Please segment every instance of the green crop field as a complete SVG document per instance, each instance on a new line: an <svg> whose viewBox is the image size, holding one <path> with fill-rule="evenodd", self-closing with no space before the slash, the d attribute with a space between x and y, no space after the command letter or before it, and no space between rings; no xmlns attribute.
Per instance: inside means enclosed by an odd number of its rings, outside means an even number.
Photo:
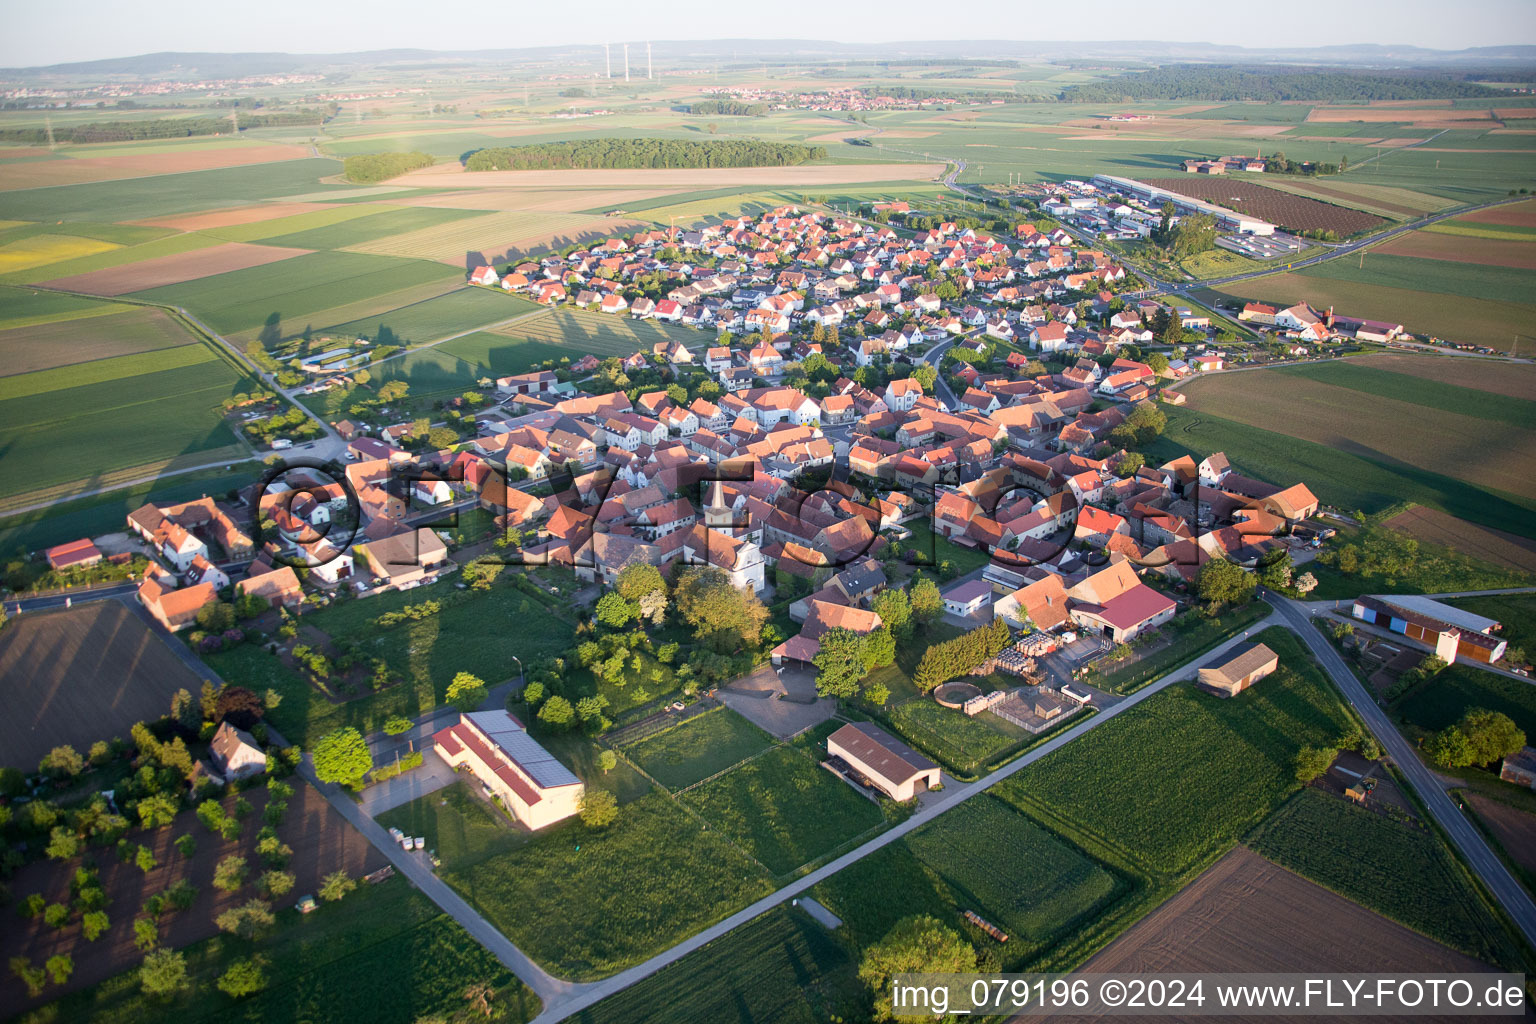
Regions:
<svg viewBox="0 0 1536 1024"><path fill-rule="evenodd" d="M71 237L91 239L119 246L131 246L141 244L174 234L173 230L168 228L138 225L106 223L72 222L63 223L52 222L48 223L20 223L0 230L0 247L18 240L56 235L66 235Z"/></svg>
<svg viewBox="0 0 1536 1024"><path fill-rule="evenodd" d="M1010 958L1039 948L1119 896L1123 885L1114 873L1018 813L1002 801L986 796L972 800L910 835L906 841L918 858L960 898L959 909L972 909L1009 935Z"/></svg>
<svg viewBox="0 0 1536 1024"><path fill-rule="evenodd" d="M0 275L0 281L13 283L53 281L62 278L134 263L165 256L171 256L223 244L219 239L193 233L176 234L135 245L114 248L107 251L50 264L43 267Z"/></svg>
<svg viewBox="0 0 1536 1024"><path fill-rule="evenodd" d="M1209 863L1295 790L1294 759L1301 746L1329 744L1349 728L1350 718L1331 685L1289 632L1275 626L1256 635L1280 655L1281 668L1259 685L1225 701L1200 692L1188 683L1176 684L1007 779L995 792L1090 852L1105 851L1115 861L1131 864L1155 876L1176 877Z"/></svg>
<svg viewBox="0 0 1536 1024"><path fill-rule="evenodd" d="M263 244L311 249L338 249L394 235L418 230L478 215L478 211L428 207L406 208L377 205L363 208L369 215L329 225L302 229L291 229L286 233L263 237Z"/></svg>
<svg viewBox="0 0 1536 1024"><path fill-rule="evenodd" d="M1303 378L1366 394L1436 410L1496 422L1510 427L1529 428L1536 420L1536 401L1495 394L1485 390L1445 383L1429 377L1375 368L1368 359L1278 368L1276 373ZM1490 366L1490 373L1497 374L1497 369Z"/></svg>
<svg viewBox="0 0 1536 1024"><path fill-rule="evenodd" d="M251 942L221 935L186 946L189 991L168 1004L142 992L138 966L14 1019L20 1024L50 1024L63 1020L87 1020L102 1024L150 1024L164 1019L169 1007L184 1021L325 1021L329 1024L408 1024L427 1019L450 1019L465 1009L464 990L477 983L489 984L500 1024L521 1024L540 1012L540 1000L461 927L414 888L398 879L379 886L363 885L338 905L323 902L313 914L303 915L290 906L277 911L277 926ZM235 1003L215 986L233 961L254 955L265 958L268 987Z"/></svg>
<svg viewBox="0 0 1536 1024"><path fill-rule="evenodd" d="M539 309L531 301L481 288L465 287L380 314L324 327L323 332L346 336L363 336L382 343L405 345L426 342L486 326ZM383 336L386 329L391 337Z"/></svg>
<svg viewBox="0 0 1536 1024"><path fill-rule="evenodd" d="M665 732L648 737L625 748L624 754L658 782L670 789L680 789L694 784L768 748L774 742L771 736L730 709L723 707L698 716Z"/></svg>
<svg viewBox="0 0 1536 1024"><path fill-rule="evenodd" d="M648 958L771 891L772 886L763 872L713 830L707 830L663 793L656 792L624 806L613 825L593 829L572 818L551 828L530 843L445 875L446 880L526 953L560 976L584 981L606 976Z"/></svg>
<svg viewBox="0 0 1536 1024"><path fill-rule="evenodd" d="M6 331L120 313L131 307L124 304L82 298L66 294L0 285L0 331Z"/></svg>
<svg viewBox="0 0 1536 1024"><path fill-rule="evenodd" d="M1205 120L1224 120L1268 124L1299 123L1304 121L1313 108L1309 105L1285 103L1232 103L1204 110L1175 115L1181 118Z"/></svg>
<svg viewBox="0 0 1536 1024"><path fill-rule="evenodd" d="M319 178L340 172L340 161L317 158L100 182L0 192L0 218L47 221L126 221L238 205L248 201L272 199L295 193L320 191Z"/></svg>
<svg viewBox="0 0 1536 1024"><path fill-rule="evenodd" d="M968 716L961 711L942 707L930 698L920 697L895 706L887 716L892 726L911 744L953 770L965 775L973 775L1003 752L1032 737L1029 732L990 713Z"/></svg>
<svg viewBox="0 0 1536 1024"><path fill-rule="evenodd" d="M1332 260L1301 271L1302 276L1405 290L1429 292L1497 303L1507 303L1536 308L1536 275L1525 269L1375 252L1366 253L1362 267L1359 260L1344 259Z"/></svg>
<svg viewBox="0 0 1536 1024"><path fill-rule="evenodd" d="M1482 708L1506 714L1531 738L1536 739L1536 687L1523 680L1456 663L1395 704L1393 711L1402 721L1425 730L1438 731L1456 723L1469 709Z"/></svg>
<svg viewBox="0 0 1536 1024"><path fill-rule="evenodd" d="M459 276L456 270L426 262L337 252L318 252L271 264L136 293L136 298L186 307L220 333L231 333L258 328L276 313L284 333L295 333L307 324L314 313L368 296L382 296L397 290Z"/></svg>
<svg viewBox="0 0 1536 1024"><path fill-rule="evenodd" d="M1463 869L1431 832L1349 804L1343 798L1307 787L1269 818L1245 842L1267 858L1369 908L1488 964L1517 963L1520 955Z"/></svg>
<svg viewBox="0 0 1536 1024"><path fill-rule="evenodd" d="M252 382L206 344L195 343L181 345L0 378L0 498L31 493L40 498L65 496L69 488L110 480L113 472L142 466L149 472L166 465L242 459L246 450L224 423L220 403L234 393L252 389ZM112 438L132 438L131 445L113 444Z"/></svg>
<svg viewBox="0 0 1536 1024"><path fill-rule="evenodd" d="M205 229L201 232L227 241L240 242L262 241L268 244L290 244L268 241L274 236L306 233L377 215L379 208L368 203L315 210L289 216ZM302 248L312 248L308 246L294 246Z"/></svg>
<svg viewBox="0 0 1536 1024"><path fill-rule="evenodd" d="M1199 459L1221 450L1248 475L1284 487L1303 480L1323 503L1373 514L1408 501L1437 509L1482 525L1536 537L1532 516L1536 503L1471 487L1466 483L1407 463L1362 451L1353 453L1288 435L1283 428L1273 430L1185 408L1167 407L1168 431L1144 451L1149 462L1161 463L1189 453Z"/></svg>
<svg viewBox="0 0 1536 1024"><path fill-rule="evenodd" d="M88 378L91 374L90 362L177 347L196 350L202 346L188 345L188 335L176 321L160 310L110 303L94 303L104 315L96 315L97 309L77 310L71 318L0 330L0 378L76 365ZM121 371L110 373L108 377L122 375ZM163 368L152 362L151 369ZM58 316L70 316L62 311Z"/></svg>
<svg viewBox="0 0 1536 1024"><path fill-rule="evenodd" d="M1536 241L1536 227L1484 223L1454 219L1430 224L1422 230L1433 232L1468 237L1525 242Z"/></svg>
<svg viewBox="0 0 1536 1024"><path fill-rule="evenodd" d="M780 746L683 795L684 802L775 875L786 875L881 825L885 819L880 807L825 769L806 751L793 746Z"/></svg>
<svg viewBox="0 0 1536 1024"><path fill-rule="evenodd" d="M575 1018L584 1024L674 1024L679 1021L737 1022L741 1024L819 1024L831 1020L864 1020L869 1012L867 991L857 977L857 962L831 932L802 912L780 906L586 1010Z"/></svg>
<svg viewBox="0 0 1536 1024"><path fill-rule="evenodd" d="M355 642L363 659L382 658L400 682L377 693L341 703L334 702L263 649L248 645L209 655L208 660L225 679L263 690L270 687L285 695L283 703L269 717L289 741L308 746L326 732L348 725L375 732L391 714L418 715L440 705L448 684L459 671L471 672L493 686L512 676L515 664L509 655L518 655L525 663L564 652L573 638L573 625L513 583L510 572L489 591L458 591L443 583L406 592L394 591L364 600L334 604L306 618L306 622L338 642ZM382 629L373 624L383 613L430 600L441 602L442 610L434 616ZM508 629L506 623L519 622L518 630Z"/></svg>

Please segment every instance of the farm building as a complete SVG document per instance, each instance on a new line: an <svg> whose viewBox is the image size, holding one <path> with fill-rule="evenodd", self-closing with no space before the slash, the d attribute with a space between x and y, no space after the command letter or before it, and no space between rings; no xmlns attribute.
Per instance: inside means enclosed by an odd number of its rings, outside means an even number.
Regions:
<svg viewBox="0 0 1536 1024"><path fill-rule="evenodd" d="M57 570L88 567L99 563L103 557L101 552L90 539L82 539L49 548L44 554L50 569Z"/></svg>
<svg viewBox="0 0 1536 1024"><path fill-rule="evenodd" d="M434 734L434 750L455 770L466 767L519 823L536 830L577 814L584 791L584 785L573 773L535 741L516 718L503 710L462 713L458 723Z"/></svg>
<svg viewBox="0 0 1536 1024"><path fill-rule="evenodd" d="M1359 620L1377 625L1416 641L1431 650L1448 664L1454 663L1458 657L1484 663L1492 663L1504 656L1506 645L1505 640L1491 635L1500 625L1497 621L1418 595L1362 595L1352 604L1352 615Z"/></svg>
<svg viewBox="0 0 1536 1024"><path fill-rule="evenodd" d="M151 575L140 584L137 591L137 601L168 631L174 632L191 626L196 620L197 612L206 604L216 598L217 592L211 583L204 582L182 589L175 589L162 578Z"/></svg>
<svg viewBox="0 0 1536 1024"><path fill-rule="evenodd" d="M1236 649L1220 663L1198 669L1197 685L1202 689L1221 697L1232 697L1278 669L1278 656L1263 643L1254 643Z"/></svg>
<svg viewBox="0 0 1536 1024"><path fill-rule="evenodd" d="M266 755L252 735L224 721L214 735L210 745L210 754L217 768L226 780L240 779L266 770Z"/></svg>
<svg viewBox="0 0 1536 1024"><path fill-rule="evenodd" d="M1504 758L1502 763L1500 776L1503 780L1519 785L1536 789L1536 747L1526 746L1519 751Z"/></svg>
<svg viewBox="0 0 1536 1024"><path fill-rule="evenodd" d="M1127 642L1147 629L1160 625L1173 617L1177 608L1176 601L1145 584L1138 583L1103 604L1082 603L1073 606L1071 610L1072 620L1089 631L1107 633L1115 643Z"/></svg>
<svg viewBox="0 0 1536 1024"><path fill-rule="evenodd" d="M946 610L952 614L963 617L968 617L977 613L988 601L992 592L991 586L986 580L976 579L954 587L944 593L943 598Z"/></svg>
<svg viewBox="0 0 1536 1024"><path fill-rule="evenodd" d="M422 529L399 534L357 546L362 552L372 573L396 586L423 580L427 574L447 564L447 547L438 536L430 530Z"/></svg>
<svg viewBox="0 0 1536 1024"><path fill-rule="evenodd" d="M848 723L828 737L828 753L836 768L838 759L894 800L905 801L939 784L940 772L938 766L874 725L867 723Z"/></svg>

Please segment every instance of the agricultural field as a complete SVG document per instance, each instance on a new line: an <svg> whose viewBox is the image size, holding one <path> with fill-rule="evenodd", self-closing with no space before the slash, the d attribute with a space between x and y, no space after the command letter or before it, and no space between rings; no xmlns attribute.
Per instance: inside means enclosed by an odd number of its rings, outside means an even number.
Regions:
<svg viewBox="0 0 1536 1024"><path fill-rule="evenodd" d="M6 377L161 349L187 345L187 334L169 315L158 309L93 302L94 308L82 310L83 316L0 330L0 376Z"/></svg>
<svg viewBox="0 0 1536 1024"><path fill-rule="evenodd" d="M1462 867L1433 833L1350 804L1341 797L1310 787L1302 790L1245 840L1257 852L1277 864L1439 942L1486 963L1512 965L1520 956ZM1364 865L1391 866L1390 870L1361 870Z"/></svg>
<svg viewBox="0 0 1536 1024"><path fill-rule="evenodd" d="M639 221L560 213L499 212L483 214L353 245L350 251L431 260L469 269L487 263L498 265L538 252L580 244L591 244L634 231L644 225Z"/></svg>
<svg viewBox="0 0 1536 1024"><path fill-rule="evenodd" d="M8 190L63 186L89 182L102 182L300 160L310 156L307 147L293 145L223 144L205 139L181 143L161 143L148 147L122 147L106 145L70 146L46 159L0 164L0 189Z"/></svg>
<svg viewBox="0 0 1536 1024"><path fill-rule="evenodd" d="M72 259L89 256L119 248L116 244L95 239L58 234L43 234L0 243L0 273L11 274Z"/></svg>
<svg viewBox="0 0 1536 1024"><path fill-rule="evenodd" d="M0 217L8 219L112 222L140 220L283 197L296 193L324 191L318 179L340 172L341 162L319 157L188 173L0 192Z"/></svg>
<svg viewBox="0 0 1536 1024"><path fill-rule="evenodd" d="M1432 681L1402 698L1392 709L1395 716L1405 723L1426 731L1438 731L1456 723L1469 709L1482 708L1507 714L1529 737L1536 737L1536 688L1523 680L1460 664L1453 664L1434 677Z"/></svg>
<svg viewBox="0 0 1536 1024"><path fill-rule="evenodd" d="M732 710L722 707L690 719L682 724L634 743L624 749L624 755L662 785L674 790L691 786L767 749L773 744L773 738Z"/></svg>
<svg viewBox="0 0 1536 1024"><path fill-rule="evenodd" d="M265 242L274 236L301 233L340 225L354 220L367 218L378 213L378 208L370 204L341 204L276 203L267 204L274 212L272 217L254 218L242 211L217 211L184 219L195 223L199 220L215 222L213 226L198 228L199 232L231 242ZM221 218L233 221L227 224L217 224ZM290 209L299 211L277 214Z"/></svg>
<svg viewBox="0 0 1536 1024"><path fill-rule="evenodd" d="M1498 268L1492 281L1472 283L1463 275L1457 275L1454 282L1461 292L1485 283L1489 289L1505 292L1518 288L1521 283L1500 272L1506 268L1518 270L1536 270L1536 237L1529 239L1495 239L1419 230L1391 239L1375 248L1366 261L1375 264L1374 271L1382 275L1381 256L1386 255L1436 261L1433 269L1438 270L1441 261L1469 264L1484 270ZM1411 272L1411 266L1403 266L1399 272Z"/></svg>
<svg viewBox="0 0 1536 1024"><path fill-rule="evenodd" d="M1498 362L1461 358L1448 358L1434 355L1385 352L1372 354L1363 363L1371 369L1418 377L1431 377L1439 383L1491 394L1536 401L1536 365L1525 363Z"/></svg>
<svg viewBox="0 0 1536 1024"><path fill-rule="evenodd" d="M1434 374L1423 376L1400 372L1373 356L1365 358L1278 368L1271 372L1285 377L1305 379L1377 398L1414 405L1437 412L1468 416L1493 422L1503 427L1525 428L1536 422L1536 392L1530 392L1528 398L1491 393L1473 386L1451 383ZM1503 364L1489 363L1480 367L1482 379L1502 377L1506 369ZM1509 367L1517 372L1535 370L1536 367ZM1449 360L1438 360L1441 367Z"/></svg>
<svg viewBox="0 0 1536 1024"><path fill-rule="evenodd" d="M1281 191L1251 182L1196 175L1187 175L1182 178L1147 179L1147 184L1181 193L1274 223L1290 231L1331 231L1340 238L1371 230L1386 223L1382 218L1356 210Z"/></svg>
<svg viewBox="0 0 1536 1024"><path fill-rule="evenodd" d="M443 877L527 954L559 976L585 981L605 976L642 961L773 890L764 872L715 831L706 829L666 795L656 792L624 805L615 824L594 829L573 818L552 827L534 841Z"/></svg>
<svg viewBox="0 0 1536 1024"><path fill-rule="evenodd" d="M683 795L682 802L776 876L785 876L881 826L886 821L880 807L819 765L813 753L796 746L780 745Z"/></svg>
<svg viewBox="0 0 1536 1024"><path fill-rule="evenodd" d="M1295 790L1294 756L1302 746L1329 744L1350 728L1350 717L1328 681L1289 632L1275 626L1256 635L1280 655L1282 667L1262 684L1224 702L1181 682L1160 692L1129 714L1115 718L999 784L997 794L1091 853L1103 850L1114 862L1128 864L1154 877L1177 878L1215 858Z"/></svg>
<svg viewBox="0 0 1536 1024"><path fill-rule="evenodd" d="M153 1024L172 1012L185 1021L224 1021L325 1020L331 1024L406 1024L463 1011L465 991L475 984L487 983L505 1024L529 1021L542 1009L538 998L448 916L400 878L375 886L363 885L340 905L323 904L315 914L301 915L291 907L278 912L275 931L252 944L222 935L195 943L185 949L191 990L168 1005L143 994L136 967L15 1019L21 1024L48 1024L61 1019L110 1021L114 1024ZM248 957L254 952L268 959L269 988L234 1005L215 985L234 960Z"/></svg>
<svg viewBox="0 0 1536 1024"><path fill-rule="evenodd" d="M124 304L102 302L74 296L28 288L0 285L0 331L42 326L65 321L78 320L121 313L130 308Z"/></svg>
<svg viewBox="0 0 1536 1024"><path fill-rule="evenodd" d="M780 906L580 1013L582 1024L672 1024L676 1021L731 1021L815 1024L834 1019L860 1020L869 1012L867 992L857 978L857 961L829 930L800 911Z"/></svg>
<svg viewBox="0 0 1536 1024"><path fill-rule="evenodd" d="M134 298L186 307L216 330L228 334L260 328L276 315L282 333L294 333L311 323L318 327L329 321L312 319L320 312L368 297L383 297L400 290L429 283L445 282L457 276L455 271L426 262L340 252L317 252L282 262L221 275L217 277L138 292Z"/></svg>
<svg viewBox="0 0 1536 1024"><path fill-rule="evenodd" d="M1302 273L1309 277L1410 291L1431 291L1440 295L1536 308L1536 288L1530 268L1536 268L1536 246L1519 243L1494 243L1480 239L1451 239L1453 249L1459 250L1467 259L1453 260L1425 252L1411 233L1364 254L1363 260L1337 259L1308 268ZM1501 246L1502 250L1482 259L1481 250L1489 246ZM1518 260L1510 252L1523 248L1528 255Z"/></svg>
<svg viewBox="0 0 1536 1024"><path fill-rule="evenodd" d="M1436 548L1452 548L1485 565L1503 571L1506 579L1515 578L1519 583L1490 585L1485 578L1483 586L1434 586L1429 592L1451 592L1476 589L1494 589L1509 585L1524 585L1531 580L1536 580L1536 541L1506 532L1478 526L1436 510L1416 506L1387 520L1385 524L1417 539L1421 545L1432 545Z"/></svg>
<svg viewBox="0 0 1536 1024"><path fill-rule="evenodd" d="M39 612L20 617L0 633L0 679L10 712L0 720L0 743L5 765L30 772L52 747L68 744L83 752L96 740L125 734L135 722L154 719L168 713L170 698L181 687L197 693L201 682L152 629L117 601L99 601L68 609Z"/></svg>
<svg viewBox="0 0 1536 1024"><path fill-rule="evenodd" d="M488 326L539 309L537 305L527 300L486 289L465 287L371 316L324 327L322 332L344 336L362 336L381 344L408 345L422 343Z"/></svg>
<svg viewBox="0 0 1536 1024"><path fill-rule="evenodd" d="M1218 376L1197 381L1184 389L1189 405L1169 412L1170 428L1155 449L1159 456L1168 444L1189 445L1188 435L1208 428L1215 447L1256 475L1284 484L1306 480L1323 501L1370 512L1406 499L1495 527L1514 527L1523 515L1490 515L1496 508L1472 511L1480 503L1505 509L1536 507L1532 468L1536 455L1536 429L1498 421L1500 403L1489 397L1490 418L1471 414L1483 404L1475 402L1460 413L1328 382L1337 364L1294 372L1281 369ZM1400 385L1394 376L1348 365L1339 379L1429 402L1449 401L1447 387L1408 379ZM1294 450L1282 453L1289 467L1269 466L1263 452L1253 450L1242 428L1287 439ZM1497 459L1489 459L1487 441L1492 418L1506 443ZM1338 472L1351 459L1375 467L1363 475ZM1350 503L1345 495L1379 488L1379 496ZM1311 454L1321 448L1325 464L1317 465ZM1508 414L1532 403L1520 402Z"/></svg>
<svg viewBox="0 0 1536 1024"><path fill-rule="evenodd" d="M65 260L29 270L0 274L0 280L10 284L29 284L44 279L67 279L100 271L221 245L221 240L192 233L170 235L132 244L118 245L92 255Z"/></svg>
<svg viewBox="0 0 1536 1024"><path fill-rule="evenodd" d="M960 711L942 707L929 697L918 697L898 705L889 711L887 716L892 727L908 742L951 770L966 776L977 775L1000 755L1032 738L1029 732L988 712L971 717Z"/></svg>
<svg viewBox="0 0 1536 1024"><path fill-rule="evenodd" d="M1164 970L1171 962L1190 972L1349 971L1378 973L1434 970L1457 971L1487 970L1484 965L1390 921L1239 846L1081 967L1084 971L1138 973ZM1350 862L1363 874L1393 874L1389 871L1368 872L1353 857ZM1055 1017L1051 1019L1084 1024L1083 1017ZM1330 922L1321 933L1316 925L1319 921Z"/></svg>
<svg viewBox="0 0 1536 1024"><path fill-rule="evenodd" d="M288 229L284 233L263 237L263 244L312 249L329 250L357 246L391 236L401 235L475 216L473 211L441 208L415 207L400 207L379 204L341 208L362 210L365 215L328 225Z"/></svg>
<svg viewBox="0 0 1536 1024"><path fill-rule="evenodd" d="M1268 187L1282 191L1313 197L1325 202L1357 209L1392 220L1412 220L1454 205L1449 199L1413 190L1367 184L1339 177L1321 179L1293 178L1276 175L1265 181Z"/></svg>
<svg viewBox="0 0 1536 1024"><path fill-rule="evenodd" d="M47 287L111 297L170 286L281 262L306 254L305 250L258 246L230 242L86 273L53 279L42 283Z"/></svg>
<svg viewBox="0 0 1536 1024"><path fill-rule="evenodd" d="M195 342L187 335L182 344L0 378L0 467L0 499L66 497L68 489L87 481L99 487L172 467L242 460L249 450L224 421L221 402L232 394L253 389L250 379L208 344ZM133 438L130 446L109 443L108 437Z"/></svg>

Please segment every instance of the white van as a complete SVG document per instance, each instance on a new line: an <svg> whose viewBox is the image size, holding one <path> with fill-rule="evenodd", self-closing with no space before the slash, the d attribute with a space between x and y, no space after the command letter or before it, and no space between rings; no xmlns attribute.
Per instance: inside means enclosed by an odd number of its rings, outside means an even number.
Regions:
<svg viewBox="0 0 1536 1024"><path fill-rule="evenodd" d="M285 450L292 447L292 441L284 438L277 438L272 441L270 447L274 450Z"/></svg>

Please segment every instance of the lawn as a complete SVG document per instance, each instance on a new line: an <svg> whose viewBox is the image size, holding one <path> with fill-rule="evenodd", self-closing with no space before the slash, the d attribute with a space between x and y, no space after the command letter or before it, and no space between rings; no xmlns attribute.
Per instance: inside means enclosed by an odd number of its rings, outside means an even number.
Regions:
<svg viewBox="0 0 1536 1024"><path fill-rule="evenodd" d="M787 875L880 826L886 821L880 807L819 765L810 753L794 746L780 746L685 794L683 801L776 876Z"/></svg>
<svg viewBox="0 0 1536 1024"><path fill-rule="evenodd" d="M378 815L375 820L384 828L396 827L408 835L425 837L427 848L436 852L442 862L442 871L453 871L466 868L493 855L523 844L529 840L529 833L518 830L505 815L500 814L470 790L473 783L462 779L445 788L428 794Z"/></svg>
<svg viewBox="0 0 1536 1024"><path fill-rule="evenodd" d="M283 334L293 334L312 323L314 314L370 296L382 296L395 291L455 277L459 271L426 262L342 252L318 252L275 263L135 293L137 299L187 307L218 332L233 333L262 327L275 313Z"/></svg>
<svg viewBox="0 0 1536 1024"><path fill-rule="evenodd" d="M325 191L328 187L319 185L319 178L340 172L340 160L317 158L163 175L113 181L0 192L0 218L27 220L128 221L228 206L286 196L293 193Z"/></svg>
<svg viewBox="0 0 1536 1024"><path fill-rule="evenodd" d="M741 1024L816 1024L831 1020L864 1020L869 1012L867 991L857 977L857 961L829 931L806 914L780 906L573 1017L581 1024L673 1024L678 1021L737 1022Z"/></svg>
<svg viewBox="0 0 1536 1024"><path fill-rule="evenodd" d="M1200 692L1189 682L1174 685L1002 782L994 792L1093 854L1165 878L1180 877L1212 861L1296 789L1293 759L1302 746L1330 744L1351 727L1350 715L1324 676L1290 632L1274 626L1256 636L1280 654L1281 668L1261 684L1225 701Z"/></svg>
<svg viewBox="0 0 1536 1024"><path fill-rule="evenodd" d="M1456 723L1469 709L1482 708L1507 714L1526 734L1529 740L1536 739L1536 684L1461 664L1454 664L1398 702L1393 709L1394 714L1404 722L1425 730L1438 731Z"/></svg>
<svg viewBox="0 0 1536 1024"><path fill-rule="evenodd" d="M322 903L318 911L306 916L291 907L277 912L278 925L269 937L249 942L222 935L186 947L190 991L170 1003L150 999L141 992L137 968L15 1019L24 1024L51 1024L63 1020L89 1020L97 1024L150 1024L172 1017L187 1024L226 1022L314 1021L329 1024L405 1024L460 1012L467 988L480 982L492 986L499 1020L507 1024L530 1020L541 1010L539 999L457 924L401 878L376 886L363 885L340 905ZM235 1004L214 985L232 961L256 953L267 959L267 989Z"/></svg>
<svg viewBox="0 0 1536 1024"><path fill-rule="evenodd" d="M467 671L494 685L516 675L515 654L526 664L564 652L573 638L572 624L505 579L486 591L459 591L444 583L418 589L344 601L305 617L304 624L319 629L336 641L353 642L361 659L383 658L399 682L380 692L344 702L334 702L274 656L251 644L207 656L210 664L224 678L262 691L269 686L284 695L284 703L269 716L287 740L308 747L324 733L348 724L366 733L377 730L386 718L397 713L413 717L440 705L449 682L459 671ZM442 603L440 613L381 630L374 623L383 613L432 600Z"/></svg>
<svg viewBox="0 0 1536 1024"><path fill-rule="evenodd" d="M911 538L901 543L902 547L909 548L919 553L920 564L936 567L942 575L946 564L950 567L953 576L957 577L987 566L992 561L989 552L982 548L963 547L933 533L930 522L914 520L903 525L912 532Z"/></svg>
<svg viewBox="0 0 1536 1024"><path fill-rule="evenodd" d="M195 343L0 378L0 497L26 494L61 497L78 481L106 484L115 472L141 466L146 476L167 465L243 459L246 451L223 420L222 400L253 387L252 382L208 344ZM129 445L111 443L113 437L133 439Z"/></svg>
<svg viewBox="0 0 1536 1024"><path fill-rule="evenodd" d="M673 790L693 785L745 759L763 751L774 743L771 736L735 712L722 706L691 719L665 732L648 737L625 748L625 755L663 786Z"/></svg>
<svg viewBox="0 0 1536 1024"><path fill-rule="evenodd" d="M1246 844L1272 861L1434 939L1490 964L1516 962L1518 953L1462 867L1431 832L1351 805L1341 798L1314 788L1305 788L1248 836Z"/></svg>
<svg viewBox="0 0 1536 1024"><path fill-rule="evenodd" d="M1143 450L1150 464L1159 464L1189 453L1198 459L1222 450L1244 474L1284 487L1303 480L1324 504L1373 514L1412 501L1485 526L1536 537L1536 502L1473 487L1462 481L1369 451L1346 452L1322 443L1299 439L1286 433L1187 408L1164 407L1169 422L1165 434Z"/></svg>
<svg viewBox="0 0 1536 1024"><path fill-rule="evenodd" d="M973 776L1005 751L1031 738L1031 733L990 713L968 716L961 711L943 707L927 696L905 702L891 709L887 716L889 723L906 741L960 775Z"/></svg>
<svg viewBox="0 0 1536 1024"><path fill-rule="evenodd" d="M534 841L445 876L446 880L526 953L558 975L583 982L605 976L642 961L772 891L767 875L716 832L708 829L659 791L622 807L616 822L601 829L588 827L575 818L552 827Z"/></svg>
<svg viewBox="0 0 1536 1024"><path fill-rule="evenodd" d="M1255 600L1243 606L1227 610L1218 618L1210 618L1199 610L1191 610L1173 619L1164 628L1173 634L1173 642L1160 649L1107 672L1094 674L1093 683L1116 693L1130 693L1150 683L1170 670L1191 660L1211 649L1233 634L1265 617L1271 610L1268 604Z"/></svg>

